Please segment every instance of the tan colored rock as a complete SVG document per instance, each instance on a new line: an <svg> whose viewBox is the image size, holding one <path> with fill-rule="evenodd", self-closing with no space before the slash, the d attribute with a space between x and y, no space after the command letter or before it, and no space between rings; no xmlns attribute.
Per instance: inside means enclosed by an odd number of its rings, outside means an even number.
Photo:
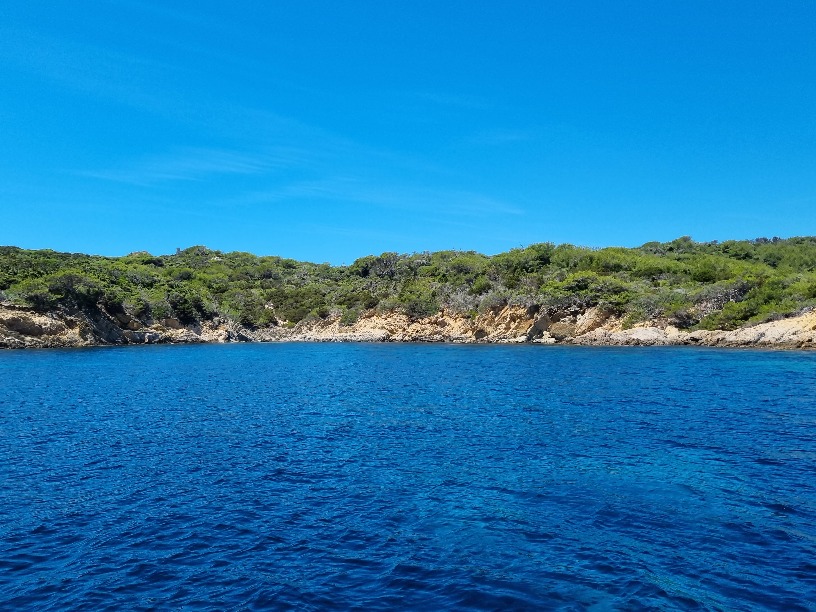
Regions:
<svg viewBox="0 0 816 612"><path fill-rule="evenodd" d="M22 307L0 304L0 347L14 348L127 344L298 340L311 341L503 343L535 342L541 344L563 343L593 345L651 345L752 346L782 348L816 348L816 311L794 317L730 331L681 331L664 321L650 321L625 330L621 320L596 309L575 313L567 311L550 316L519 306L509 306L477 315L444 311L415 321L399 312L381 313L372 310L364 314L352 325L340 325L339 312L325 319L303 321L294 327L276 326L252 330L225 319L204 322L199 325L184 326L176 318L148 324L133 318L116 317L103 313L38 313Z"/></svg>
<svg viewBox="0 0 816 612"><path fill-rule="evenodd" d="M573 323L559 322L551 324L548 331L550 335L557 340L562 340L573 337L576 335L577 326Z"/></svg>
<svg viewBox="0 0 816 612"><path fill-rule="evenodd" d="M19 312L15 311L11 313L0 311L0 325L4 326L9 331L24 335L31 336L54 335L62 333L66 328L65 324L60 321L47 316L31 312Z"/></svg>
<svg viewBox="0 0 816 612"><path fill-rule="evenodd" d="M656 327L638 327L622 332L618 332L624 339L623 343L627 345L656 346L669 344L666 332Z"/></svg>
<svg viewBox="0 0 816 612"><path fill-rule="evenodd" d="M578 316L575 326L575 335L582 335L599 328L610 319L610 314L606 311L597 307L593 307Z"/></svg>

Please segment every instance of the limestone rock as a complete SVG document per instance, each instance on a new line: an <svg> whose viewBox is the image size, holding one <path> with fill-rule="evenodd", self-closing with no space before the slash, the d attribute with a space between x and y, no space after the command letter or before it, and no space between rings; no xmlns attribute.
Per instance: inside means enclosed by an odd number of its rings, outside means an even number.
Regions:
<svg viewBox="0 0 816 612"><path fill-rule="evenodd" d="M559 322L551 324L548 331L550 335L557 340L563 340L567 338L574 337L576 333L577 326L572 323Z"/></svg>
<svg viewBox="0 0 816 612"><path fill-rule="evenodd" d="M592 307L577 317L575 328L575 335L581 335L595 330L602 326L609 318L610 314L606 311L597 307Z"/></svg>
<svg viewBox="0 0 816 612"><path fill-rule="evenodd" d="M274 325L261 329L251 329L225 318L185 326L178 319L170 318L157 322L140 320L124 312L112 314L101 308L69 313L61 311L44 314L23 307L0 303L0 347L10 348L169 343L274 341L437 342L467 343L471 342L606 345L628 346L649 345L749 346L783 348L816 348L816 310L798 316L730 331L682 331L664 321L654 320L624 330L621 320L597 308L549 313L522 306L508 306L476 315L447 311L442 311L422 319L413 319L400 312L365 311L353 325L341 325L339 312L324 319L305 320L292 327Z"/></svg>

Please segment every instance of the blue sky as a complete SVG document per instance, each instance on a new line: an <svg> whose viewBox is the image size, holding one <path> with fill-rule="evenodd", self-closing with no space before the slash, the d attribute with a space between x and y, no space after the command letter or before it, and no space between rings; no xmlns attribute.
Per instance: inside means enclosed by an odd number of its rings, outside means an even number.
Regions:
<svg viewBox="0 0 816 612"><path fill-rule="evenodd" d="M641 2L313 1L79 2L5 2L0 12L0 244L114 255L143 249L158 254L195 244L339 264L370 253L457 249L494 253L537 242L630 246L687 235L703 240L816 234L816 3L806 0L783 2Z"/></svg>

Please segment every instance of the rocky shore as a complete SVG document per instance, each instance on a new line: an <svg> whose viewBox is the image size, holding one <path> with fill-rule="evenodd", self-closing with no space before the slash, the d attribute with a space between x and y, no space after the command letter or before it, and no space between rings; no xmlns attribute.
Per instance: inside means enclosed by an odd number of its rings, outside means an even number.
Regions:
<svg viewBox="0 0 816 612"><path fill-rule="evenodd" d="M475 316L444 311L416 320L398 312L382 313L371 310L350 325L343 325L339 315L303 321L291 327L283 324L259 329L249 329L230 320L218 318L211 321L186 325L176 319L142 321L125 313L111 314L101 307L85 311L40 313L30 309L9 304L0 304L0 348L45 348L142 344L296 341L334 342L442 342L465 343L530 343L603 346L658 346L681 345L794 349L816 349L816 310L793 317L759 324L730 331L683 331L665 321L654 320L627 327L622 320L596 308L579 311L545 312L535 307L529 308L509 306Z"/></svg>

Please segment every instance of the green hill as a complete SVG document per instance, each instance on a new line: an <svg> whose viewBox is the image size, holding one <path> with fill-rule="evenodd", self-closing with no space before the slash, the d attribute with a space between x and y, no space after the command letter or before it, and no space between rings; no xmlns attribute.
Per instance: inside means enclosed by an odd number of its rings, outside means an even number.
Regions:
<svg viewBox="0 0 816 612"><path fill-rule="evenodd" d="M0 246L0 301L31 307L39 311L84 311L103 308L109 313L126 313L145 322L173 317L187 324L219 317L232 319L250 328L293 325L303 319L341 314L341 322L351 325L364 310L401 311L416 319L442 310L475 314L507 305L523 305L555 310L599 306L631 322L662 318L682 329L733 329L743 324L792 315L816 304L816 237L699 243L684 237L665 243L651 242L637 248L584 248L566 244L541 243L492 256L458 251L406 254L388 253L360 258L349 266L332 266L239 252L226 253L197 246L169 255L154 256L144 251L117 258Z"/></svg>

